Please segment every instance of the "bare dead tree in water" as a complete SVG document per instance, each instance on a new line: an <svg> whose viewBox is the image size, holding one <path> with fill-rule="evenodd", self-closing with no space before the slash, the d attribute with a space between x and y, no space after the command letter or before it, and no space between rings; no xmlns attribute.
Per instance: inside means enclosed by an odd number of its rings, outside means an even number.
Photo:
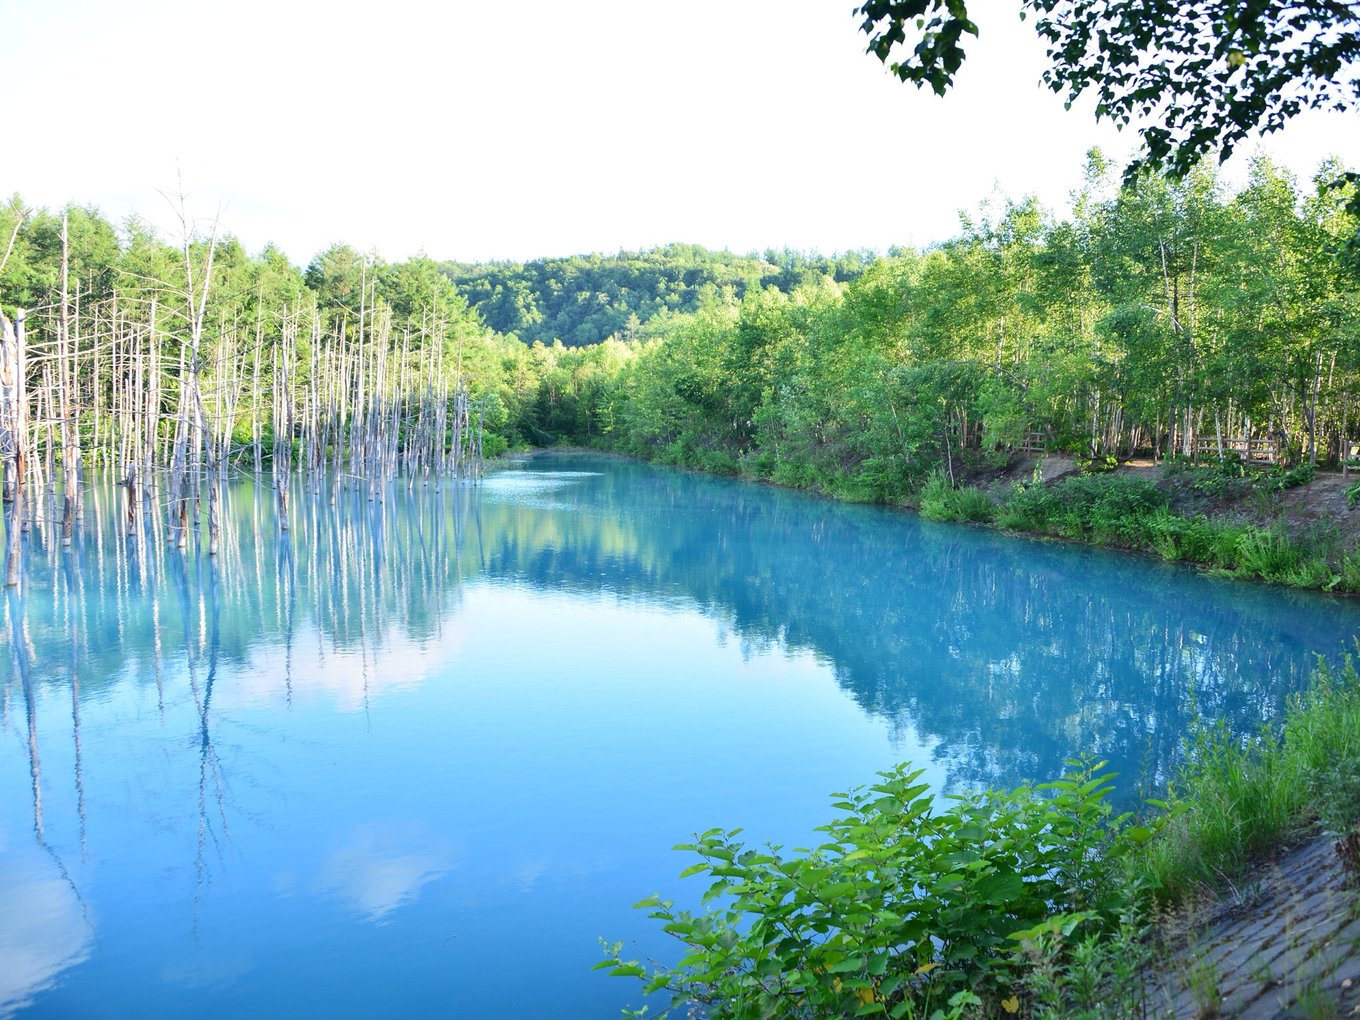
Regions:
<svg viewBox="0 0 1360 1020"><path fill-rule="evenodd" d="M70 547L80 506L80 431L76 416L79 381L77 366L79 362L78 331L73 337L69 275L69 245L68 216L63 214L61 232L62 255L61 268L60 320L57 339L57 387L63 466L62 545ZM80 318L77 307L76 322Z"/></svg>
<svg viewBox="0 0 1360 1020"><path fill-rule="evenodd" d="M0 454L4 459L4 497L8 505L6 520L6 586L12 588L19 585L24 514L24 496L27 466L28 424L28 398L26 389L25 338L26 313L21 309L16 314L14 323L0 313Z"/></svg>

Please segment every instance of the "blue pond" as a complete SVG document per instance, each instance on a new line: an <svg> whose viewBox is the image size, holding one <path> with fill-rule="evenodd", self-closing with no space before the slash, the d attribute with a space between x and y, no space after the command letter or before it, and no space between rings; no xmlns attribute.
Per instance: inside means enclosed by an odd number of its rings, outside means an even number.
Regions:
<svg viewBox="0 0 1360 1020"><path fill-rule="evenodd" d="M630 904L653 892L696 903L703 883L674 877L692 861L669 848L701 828L742 825L753 842L802 843L832 814L828 795L911 758L939 790L1053 778L1073 753L1093 750L1121 770L1121 798L1164 780L1194 713L1244 731L1278 714L1288 692L1304 683L1318 653L1337 656L1356 630L1356 604L1209 578L1157 562L922 522L910 516L596 457L552 454L491 474L480 486L392 484L378 502L363 489L313 495L295 481L287 532L276 527L269 488L246 477L228 485L223 554L167 548L154 520L125 536L113 487L92 489L76 547L60 549L55 529L35 526L27 541L24 585L3 600L4 672L0 725L0 1017L279 1016L608 1017L639 1001L636 985L592 971L603 938L629 941L637 954L672 958L678 949Z"/></svg>

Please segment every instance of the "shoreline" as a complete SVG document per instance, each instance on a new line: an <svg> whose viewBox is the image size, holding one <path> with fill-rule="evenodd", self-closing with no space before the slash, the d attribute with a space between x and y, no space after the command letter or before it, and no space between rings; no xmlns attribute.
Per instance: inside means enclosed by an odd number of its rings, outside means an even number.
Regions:
<svg viewBox="0 0 1360 1020"><path fill-rule="evenodd" d="M1187 567L1205 575L1288 590L1309 591L1344 599L1360 598L1360 510L1350 530L1356 533L1346 545L1343 563L1326 563L1331 575L1324 578L1320 568L1321 553L1296 537L1286 525L1264 526L1234 512L1187 514L1168 505L1167 513L1188 529L1204 524L1217 529L1237 529L1250 540L1280 543L1279 554L1305 562L1314 573L1306 579L1323 583L1301 583L1281 574L1272 575L1187 556L1164 554L1155 548L1126 542L1098 540L1093 533L1083 535L1008 527L995 522L959 516L933 516L918 502L879 502L850 499L825 490L792 486L767 478L752 477L737 473L714 472L700 467L672 464L615 450L573 445L531 448L520 455L527 457L552 453L597 455L628 460L714 477L727 478L852 505L879 506L940 523L959 524L1012 537L1103 549ZM1164 465L1138 465L1083 475L1073 466L1037 483L1048 491L1072 478L1105 479L1147 478L1150 468L1166 477ZM1003 483L1016 484L1015 479L1028 473L1033 459L1020 458L1020 463L1001 474ZM986 490L963 484L953 492L976 492L990 499L997 486L995 482ZM1318 472L1318 480L1341 478L1331 473ZM1345 561L1354 558L1354 577ZM1045 457L1036 458L1041 468ZM1306 484L1289 492L1300 492ZM1192 472L1198 469L1191 467L1181 471ZM1070 458L1051 458L1060 462Z"/></svg>

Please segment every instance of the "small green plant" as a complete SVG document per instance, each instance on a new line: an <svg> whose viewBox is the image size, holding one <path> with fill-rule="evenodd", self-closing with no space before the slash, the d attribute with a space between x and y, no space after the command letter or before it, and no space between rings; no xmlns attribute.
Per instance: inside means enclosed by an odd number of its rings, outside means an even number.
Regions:
<svg viewBox="0 0 1360 1020"><path fill-rule="evenodd" d="M1360 502L1360 482L1355 482L1345 488L1344 492L1349 510L1354 510L1358 502Z"/></svg>
<svg viewBox="0 0 1360 1020"><path fill-rule="evenodd" d="M1220 991L1221 976L1216 961L1206 955L1200 954L1192 958L1187 966L1184 979L1196 1009L1196 1017L1203 1020L1219 1015L1222 1001Z"/></svg>
<svg viewBox="0 0 1360 1020"><path fill-rule="evenodd" d="M1283 471L1271 479L1269 487L1272 491L1280 492L1312 482L1315 478L1316 470L1314 465L1310 463L1302 463Z"/></svg>
<svg viewBox="0 0 1360 1020"><path fill-rule="evenodd" d="M1118 466L1118 460L1114 454L1105 454L1098 456L1078 459L1078 469L1085 474L1093 474L1114 471Z"/></svg>
<svg viewBox="0 0 1360 1020"><path fill-rule="evenodd" d="M954 488L942 472L936 472L930 476L919 495L919 509L922 516L932 520L971 523L990 523L996 515L996 507L986 493L972 487Z"/></svg>
<svg viewBox="0 0 1360 1020"><path fill-rule="evenodd" d="M1061 505L1057 495L1037 481L1030 485L1016 488L998 510L996 522L1000 527L1010 530L1041 533L1047 530L1051 519L1055 516Z"/></svg>
<svg viewBox="0 0 1360 1020"><path fill-rule="evenodd" d="M1276 986L1279 981L1269 963L1253 956L1250 974L1251 978L1265 988Z"/></svg>
<svg viewBox="0 0 1360 1020"><path fill-rule="evenodd" d="M996 517L996 507L986 493L976 488L967 487L955 491L954 510L957 520L969 523L989 523Z"/></svg>
<svg viewBox="0 0 1360 1020"><path fill-rule="evenodd" d="M1316 976L1300 981L1295 990L1295 999L1290 1011L1290 1015L1312 1020L1330 1020L1337 1016L1338 1003Z"/></svg>
<svg viewBox="0 0 1360 1020"><path fill-rule="evenodd" d="M1115 929L1107 934L1078 933L1085 920L1085 914L1051 920L1035 932L1020 933L1019 942L1031 966L1026 981L1028 1015L1037 1020L1126 1020L1147 1015L1148 997L1145 971L1154 959L1150 941L1151 927L1141 920L1137 910L1138 897L1130 889L1129 908Z"/></svg>
<svg viewBox="0 0 1360 1020"><path fill-rule="evenodd" d="M699 915L675 908L673 902L654 895L637 904L688 948L675 966L648 968L622 959L615 943L599 966L642 981L645 994L668 992L674 1005L700 1004L711 1018L878 1015L892 1017L958 1016L968 1006L994 1014L1018 1011L1030 965L1018 939L1075 917L1094 935L1117 929L1128 912L1130 887L1123 879L1123 860L1154 833L1113 813L1106 799L1112 778L1102 764L1086 761L1058 781L1038 787L960 796L943 811L908 764L881 774L878 784L836 795L834 806L846 813L819 829L826 839L820 846L786 855L780 847L750 848L738 840L740 830L713 829L678 847L701 858L681 875L706 874L713 880L702 900L710 906ZM1058 953L1057 963L1068 966L1067 953Z"/></svg>
<svg viewBox="0 0 1360 1020"><path fill-rule="evenodd" d="M1268 580L1284 580L1300 565L1302 558L1301 550L1282 532L1253 529L1244 533L1239 540L1237 554L1237 568L1240 573Z"/></svg>

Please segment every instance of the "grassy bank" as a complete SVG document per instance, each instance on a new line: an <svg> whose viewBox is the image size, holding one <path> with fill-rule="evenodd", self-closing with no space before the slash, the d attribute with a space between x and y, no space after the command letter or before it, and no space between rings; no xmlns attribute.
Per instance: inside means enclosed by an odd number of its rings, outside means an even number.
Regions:
<svg viewBox="0 0 1360 1020"><path fill-rule="evenodd" d="M1161 903L1179 904L1203 888L1219 888L1245 874L1255 862L1302 834L1318 830L1337 835L1347 832L1360 818L1360 685L1352 660L1336 670L1320 666L1309 689L1291 698L1282 726L1263 730L1243 743L1220 730L1202 730L1173 786L1159 837L1130 863L1131 873Z"/></svg>
<svg viewBox="0 0 1360 1020"><path fill-rule="evenodd" d="M1238 878L1290 836L1351 832L1360 816L1360 678L1350 660L1334 671L1321 665L1309 690L1292 699L1282 724L1243 741L1209 727L1197 735L1165 801L1149 801L1144 818L1115 814L1106 800L1111 778L1098 762L1080 761L1057 782L1011 791L964 795L940 805L908 765L880 775L877 784L832 796L840 816L818 830L825 841L810 851L746 847L738 830L712 830L677 848L699 857L681 876L704 874L711 880L700 914L684 911L657 895L638 903L688 950L675 967L648 967L621 957L621 943L608 946L601 968L642 981L643 992L668 994L671 1008L695 1005L710 1018L881 1016L957 1020L974 1017L1078 1018L1141 1015L1146 1004L1145 969L1153 960L1151 916Z"/></svg>
<svg viewBox="0 0 1360 1020"><path fill-rule="evenodd" d="M1268 527L1198 515L1186 516L1170 508L1168 496L1148 479L1113 473L1070 476L1051 485L1034 484L1014 487L998 496L974 487L954 487L938 472L920 489L917 502L920 513L928 519L988 525L1011 532L1043 535L1102 546L1133 550L1203 567L1225 575L1299 588L1343 592L1360 592L1360 549L1348 548L1329 535L1291 536L1282 526ZM1269 479L1263 494L1282 491L1312 477L1297 468Z"/></svg>
<svg viewBox="0 0 1360 1020"><path fill-rule="evenodd" d="M899 493L887 502L916 510L926 519L991 527L998 530L1136 552L1205 569L1211 573L1287 587L1345 594L1360 593L1360 548L1322 527L1294 535L1282 524L1263 526L1240 519L1177 511L1164 491L1148 478L1112 471L1071 475L1049 484L1033 481L999 490L950 482L941 468L929 476L919 488ZM1282 492L1313 480L1314 470L1310 465L1252 470L1235 463L1198 467L1172 462L1163 470L1195 476L1194 487L1211 493L1229 491L1250 495L1257 506L1269 508ZM711 474L742 476L751 481L808 491L845 502L883 502L883 493L832 482L814 475L746 473L731 459L676 458L659 456L645 459ZM606 447L587 447L600 452L615 452ZM1356 485L1353 498L1360 499L1360 483Z"/></svg>

